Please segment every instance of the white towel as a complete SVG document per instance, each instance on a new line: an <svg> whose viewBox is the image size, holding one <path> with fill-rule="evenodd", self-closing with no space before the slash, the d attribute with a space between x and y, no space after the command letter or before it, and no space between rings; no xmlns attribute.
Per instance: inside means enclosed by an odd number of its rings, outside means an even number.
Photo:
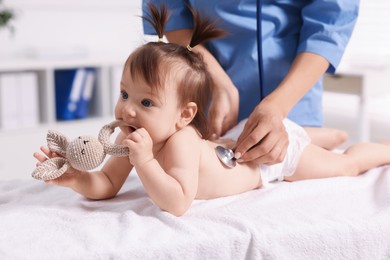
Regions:
<svg viewBox="0 0 390 260"><path fill-rule="evenodd" d="M229 197L205 201L197 200L185 215L178 218L160 210L147 196L136 174L132 173L117 197L111 200L97 201L88 200L68 189L50 186L36 180L26 181L0 181L0 259L183 259L390 259L390 167L382 167L371 170L366 174L356 177L342 177L291 183L281 182L267 189L260 189Z"/></svg>

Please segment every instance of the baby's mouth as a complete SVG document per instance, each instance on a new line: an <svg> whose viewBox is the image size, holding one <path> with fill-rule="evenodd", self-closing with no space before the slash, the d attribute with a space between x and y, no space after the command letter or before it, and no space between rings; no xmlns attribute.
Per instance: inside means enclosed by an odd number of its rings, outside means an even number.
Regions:
<svg viewBox="0 0 390 260"><path fill-rule="evenodd" d="M131 133L137 130L137 128L133 126L128 126L128 130L130 134Z"/></svg>

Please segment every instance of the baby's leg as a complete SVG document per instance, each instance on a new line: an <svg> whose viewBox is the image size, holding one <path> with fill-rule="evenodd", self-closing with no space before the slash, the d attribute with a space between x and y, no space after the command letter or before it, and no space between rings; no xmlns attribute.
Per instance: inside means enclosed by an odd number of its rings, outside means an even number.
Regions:
<svg viewBox="0 0 390 260"><path fill-rule="evenodd" d="M284 178L288 181L293 181L309 179L323 178L341 176L355 176L372 168L390 163L390 142L388 143L362 143L354 145L349 148L342 154L333 153L323 148L310 144L305 149L303 152L294 175Z"/></svg>
<svg viewBox="0 0 390 260"><path fill-rule="evenodd" d="M347 132L337 129L330 128L310 127L303 127L311 139L312 140L312 144L316 145L328 150L332 150L336 148L343 143L348 139L348 135Z"/></svg>

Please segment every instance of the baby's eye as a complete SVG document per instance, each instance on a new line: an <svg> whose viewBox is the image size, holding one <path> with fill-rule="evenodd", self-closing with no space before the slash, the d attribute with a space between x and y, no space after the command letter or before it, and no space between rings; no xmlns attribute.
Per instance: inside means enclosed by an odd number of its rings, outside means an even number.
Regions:
<svg viewBox="0 0 390 260"><path fill-rule="evenodd" d="M141 101L141 104L146 107L152 107L153 105L153 103L149 100L145 99Z"/></svg>
<svg viewBox="0 0 390 260"><path fill-rule="evenodd" d="M128 93L124 91L123 92L122 90L120 95L122 99L126 100L128 97Z"/></svg>

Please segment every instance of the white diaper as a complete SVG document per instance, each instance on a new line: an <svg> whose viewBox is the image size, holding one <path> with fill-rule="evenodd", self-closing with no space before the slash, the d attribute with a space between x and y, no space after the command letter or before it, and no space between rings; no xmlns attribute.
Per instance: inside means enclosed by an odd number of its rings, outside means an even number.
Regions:
<svg viewBox="0 0 390 260"><path fill-rule="evenodd" d="M281 163L270 165L264 165L264 164L260 166L260 172L262 179L263 185L266 186L269 182L278 181L282 181L285 176L292 176L296 168L302 153L304 149L311 141L305 130L300 126L288 119L283 120L284 125L289 137L289 144L286 155L284 159ZM227 133L223 138L230 138L236 140L243 129L247 120L245 119Z"/></svg>

